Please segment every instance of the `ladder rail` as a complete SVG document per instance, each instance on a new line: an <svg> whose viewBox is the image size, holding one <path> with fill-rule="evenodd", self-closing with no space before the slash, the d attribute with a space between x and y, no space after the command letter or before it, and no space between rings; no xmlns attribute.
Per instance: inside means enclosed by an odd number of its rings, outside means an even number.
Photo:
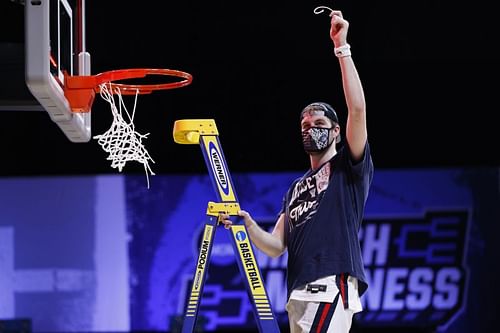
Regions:
<svg viewBox="0 0 500 333"><path fill-rule="evenodd" d="M266 291L265 286L260 269L257 263L252 244L245 225L237 214L239 207L238 199L234 189L233 182L220 142L216 125L214 119L190 119L186 120L177 120L174 124L173 136L176 143L183 144L199 144L201 148L211 181L218 199L219 203L209 202L207 210L207 216L211 222L210 218L218 218L219 213L225 213L236 217L231 229L231 241L240 273L244 276L245 286L250 300L257 325L260 333L280 333L279 327ZM190 300L187 304L182 333L189 333L193 331L201 299L206 273L195 270L194 282L200 275L201 279L198 284L198 289L194 290L194 296L192 287ZM203 240L199 250L201 255ZM215 221L215 227L219 224ZM208 266L208 259L205 266Z"/></svg>

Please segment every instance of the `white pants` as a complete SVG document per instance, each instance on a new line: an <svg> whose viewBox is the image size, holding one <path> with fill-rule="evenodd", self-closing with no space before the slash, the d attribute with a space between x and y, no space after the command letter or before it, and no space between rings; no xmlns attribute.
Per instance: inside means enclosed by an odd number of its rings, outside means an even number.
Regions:
<svg viewBox="0 0 500 333"><path fill-rule="evenodd" d="M290 327L290 333L326 333L330 332L341 333L348 333L351 327L354 312L349 309L345 309L341 299L336 299L336 302L332 303L305 301L290 299L287 305L287 309Z"/></svg>
<svg viewBox="0 0 500 333"><path fill-rule="evenodd" d="M362 310L362 306L358 292L358 286L357 279L349 276L347 278L342 274L337 282L337 276L330 276L316 280L312 284L320 285L325 289L312 291L305 287L293 290L286 307L288 314L290 329L290 333L326 333L330 332L341 333L348 333L351 327L353 315Z"/></svg>

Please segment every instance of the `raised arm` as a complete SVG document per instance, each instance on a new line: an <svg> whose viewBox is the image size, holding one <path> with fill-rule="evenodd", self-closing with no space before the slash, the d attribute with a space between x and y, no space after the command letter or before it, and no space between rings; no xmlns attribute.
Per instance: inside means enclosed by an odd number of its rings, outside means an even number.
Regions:
<svg viewBox="0 0 500 333"><path fill-rule="evenodd" d="M340 11L334 10L331 14L331 24L330 35L335 47L335 52L338 58L340 65L344 93L348 110L348 116L346 126L346 138L350 149L352 160L357 161L362 158L367 138L366 113L366 106L364 92L356 67L350 53L350 47L347 42L347 34L349 26L349 22L343 18Z"/></svg>

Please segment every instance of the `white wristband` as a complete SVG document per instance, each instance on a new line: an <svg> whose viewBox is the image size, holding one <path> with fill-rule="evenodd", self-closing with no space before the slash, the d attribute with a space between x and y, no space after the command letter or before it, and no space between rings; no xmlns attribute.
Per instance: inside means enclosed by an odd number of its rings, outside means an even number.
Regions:
<svg viewBox="0 0 500 333"><path fill-rule="evenodd" d="M334 48L334 52L336 56L340 58L343 57L351 56L350 45L346 43L346 44L336 48Z"/></svg>

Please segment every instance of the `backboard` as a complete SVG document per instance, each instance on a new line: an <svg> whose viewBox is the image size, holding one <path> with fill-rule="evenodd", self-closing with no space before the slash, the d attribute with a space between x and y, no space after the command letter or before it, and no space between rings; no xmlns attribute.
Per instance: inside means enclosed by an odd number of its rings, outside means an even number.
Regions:
<svg viewBox="0 0 500 333"><path fill-rule="evenodd" d="M25 77L27 86L33 95L71 142L88 142L91 137L91 112L83 113L73 113L64 92L64 73L66 72L70 75L90 75L90 55L85 48L85 0L27 0L25 4Z"/></svg>

